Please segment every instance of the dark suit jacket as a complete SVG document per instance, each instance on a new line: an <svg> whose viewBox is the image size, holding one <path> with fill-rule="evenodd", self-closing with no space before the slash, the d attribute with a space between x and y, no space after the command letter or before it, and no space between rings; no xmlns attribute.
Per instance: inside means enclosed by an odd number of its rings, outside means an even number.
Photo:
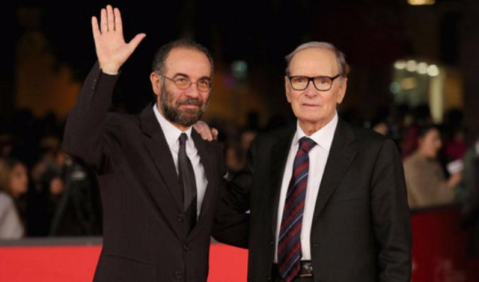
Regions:
<svg viewBox="0 0 479 282"><path fill-rule="evenodd" d="M221 147L215 142L203 141L193 129L192 136L201 158L208 182L200 217L194 229L188 235L185 223L180 187L172 156L161 128L149 104L139 116L114 113L106 113L111 103L112 94L118 75L114 76L102 73L97 63L88 76L67 121L63 145L66 152L95 170L99 181L103 207L103 247L95 275L94 281L104 282L193 281L206 281L208 272L209 245L215 207L225 170Z"/></svg>
<svg viewBox="0 0 479 282"><path fill-rule="evenodd" d="M394 142L368 130L354 128L340 120L336 131L316 202L311 235L311 253L314 272L314 282L369 282L380 281L409 282L411 269L411 238L410 221L402 163ZM227 222L231 217L228 208L234 208L236 213L250 210L249 242L243 242L249 244L248 281L270 281L275 248L275 233L281 184L287 157L296 128L296 123L285 128L258 136L251 146L245 169L235 177L230 185L232 196L223 200L222 212L217 215L218 226Z"/></svg>

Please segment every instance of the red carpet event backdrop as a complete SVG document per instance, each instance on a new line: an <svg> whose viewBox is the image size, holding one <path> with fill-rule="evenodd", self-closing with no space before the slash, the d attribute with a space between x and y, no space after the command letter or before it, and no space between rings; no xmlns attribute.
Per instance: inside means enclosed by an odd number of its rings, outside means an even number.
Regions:
<svg viewBox="0 0 479 282"><path fill-rule="evenodd" d="M465 254L468 240L467 233L460 228L460 214L458 208L447 208L412 214L413 234L413 282L470 282L477 281L477 275L478 267L467 261ZM100 245L82 246L0 246L0 282L91 282L101 249ZM219 244L212 244L210 256L210 269L209 282L246 282L247 258L247 251L240 249Z"/></svg>

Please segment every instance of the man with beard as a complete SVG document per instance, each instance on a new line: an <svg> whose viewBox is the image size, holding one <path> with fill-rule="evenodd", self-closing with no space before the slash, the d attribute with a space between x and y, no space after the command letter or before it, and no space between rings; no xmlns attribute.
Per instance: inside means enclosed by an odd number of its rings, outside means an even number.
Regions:
<svg viewBox="0 0 479 282"><path fill-rule="evenodd" d="M150 79L157 103L148 105L138 116L107 112L120 68L146 35L140 33L129 43L124 42L120 10L107 6L101 13L101 25L93 16L92 25L98 62L88 76L67 121L63 145L66 152L95 171L99 181L103 207L103 248L96 271L94 281L143 281L207 281L209 246L214 212L225 170L220 146L215 142L204 141L191 127L201 116L206 107L212 85L213 61L208 51L201 45L188 41L174 41L160 48L156 54Z"/></svg>

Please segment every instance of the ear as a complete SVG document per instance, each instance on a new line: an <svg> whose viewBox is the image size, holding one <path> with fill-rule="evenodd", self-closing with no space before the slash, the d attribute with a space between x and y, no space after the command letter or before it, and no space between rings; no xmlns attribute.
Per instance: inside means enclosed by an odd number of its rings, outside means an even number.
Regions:
<svg viewBox="0 0 479 282"><path fill-rule="evenodd" d="M285 77L285 87L286 97L288 102L291 103L291 97L292 93L291 92L291 88L290 84L289 79L286 75Z"/></svg>
<svg viewBox="0 0 479 282"><path fill-rule="evenodd" d="M345 96L347 88L347 79L345 76L343 79L342 77L342 82L339 86L339 88L338 95L336 100L337 104L341 104Z"/></svg>
<svg viewBox="0 0 479 282"><path fill-rule="evenodd" d="M150 75L150 79L152 87L152 89L156 96L159 96L161 93L161 79L159 75L157 73L153 72Z"/></svg>

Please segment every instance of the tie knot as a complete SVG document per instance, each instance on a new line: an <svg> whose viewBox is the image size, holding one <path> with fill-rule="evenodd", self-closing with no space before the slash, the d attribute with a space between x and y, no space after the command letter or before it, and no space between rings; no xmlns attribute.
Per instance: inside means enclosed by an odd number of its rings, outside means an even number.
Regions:
<svg viewBox="0 0 479 282"><path fill-rule="evenodd" d="M302 137L300 140L300 149L301 149L307 153L316 145L315 141L307 137Z"/></svg>
<svg viewBox="0 0 479 282"><path fill-rule="evenodd" d="M187 134L185 133L181 133L179 139L180 145L186 144L185 143L188 138Z"/></svg>

